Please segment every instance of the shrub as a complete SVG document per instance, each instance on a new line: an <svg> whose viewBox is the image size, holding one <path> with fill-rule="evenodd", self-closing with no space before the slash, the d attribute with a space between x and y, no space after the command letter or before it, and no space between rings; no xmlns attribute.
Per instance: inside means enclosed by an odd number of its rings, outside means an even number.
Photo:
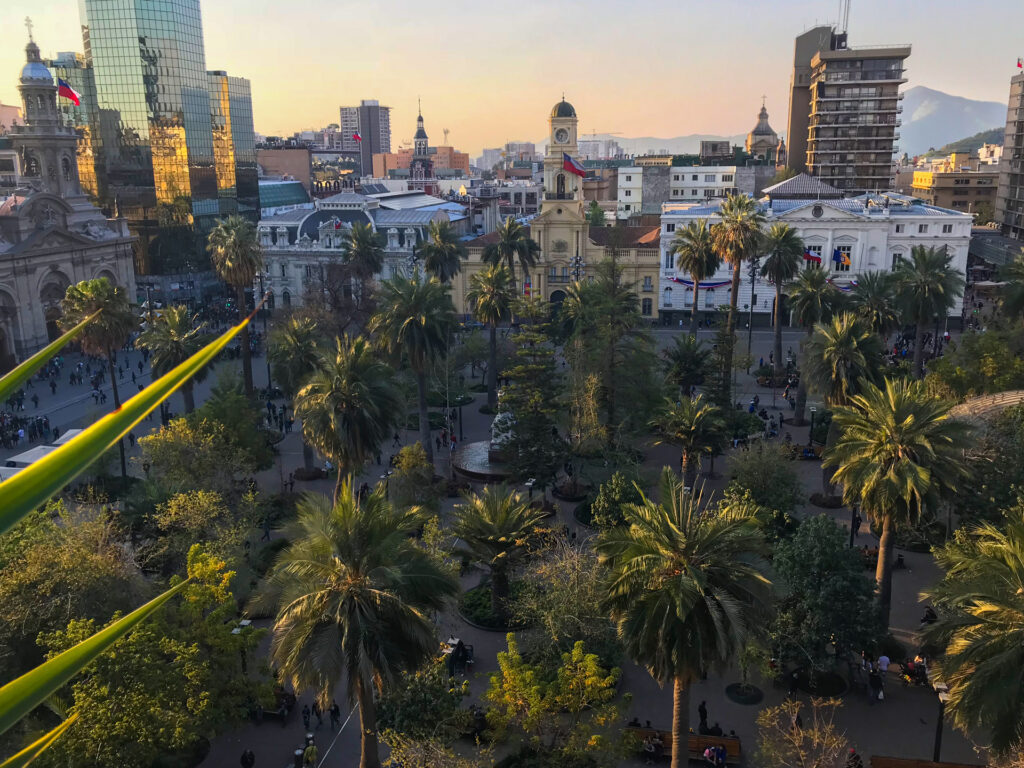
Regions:
<svg viewBox="0 0 1024 768"><path fill-rule="evenodd" d="M780 447L762 443L734 454L729 466L730 485L726 491L741 495L748 490L753 502L765 508L787 514L792 513L805 498L802 486L795 470Z"/></svg>
<svg viewBox="0 0 1024 768"><path fill-rule="evenodd" d="M622 524L624 517L622 510L623 505L641 503L642 495L632 480L628 479L622 472L615 472L610 479L601 485L590 509L591 524L597 526L613 526Z"/></svg>

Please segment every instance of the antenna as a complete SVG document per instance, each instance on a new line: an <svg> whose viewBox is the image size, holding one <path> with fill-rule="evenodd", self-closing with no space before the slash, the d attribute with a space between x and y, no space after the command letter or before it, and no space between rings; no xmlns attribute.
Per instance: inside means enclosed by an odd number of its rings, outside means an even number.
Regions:
<svg viewBox="0 0 1024 768"><path fill-rule="evenodd" d="M450 131L448 128L443 128L444 141L444 145L448 147L448 138Z"/></svg>

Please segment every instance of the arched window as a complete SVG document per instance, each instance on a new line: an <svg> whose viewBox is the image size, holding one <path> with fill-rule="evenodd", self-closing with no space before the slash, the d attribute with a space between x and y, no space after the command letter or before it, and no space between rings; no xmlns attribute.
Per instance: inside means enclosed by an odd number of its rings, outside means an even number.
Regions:
<svg viewBox="0 0 1024 768"><path fill-rule="evenodd" d="M291 298L289 290L284 290L282 296L282 302L285 307L291 307Z"/></svg>
<svg viewBox="0 0 1024 768"><path fill-rule="evenodd" d="M715 289L705 289L703 292L705 300L705 309L711 309L715 308L716 304Z"/></svg>
<svg viewBox="0 0 1024 768"><path fill-rule="evenodd" d="M556 178L556 193L558 199L563 199L565 195L566 191L565 182L565 178L564 174L559 173Z"/></svg>
<svg viewBox="0 0 1024 768"><path fill-rule="evenodd" d="M61 161L63 177L65 181L70 182L71 180L71 161L66 155Z"/></svg>
<svg viewBox="0 0 1024 768"><path fill-rule="evenodd" d="M663 306L668 307L672 306L672 287L666 287L663 291Z"/></svg>

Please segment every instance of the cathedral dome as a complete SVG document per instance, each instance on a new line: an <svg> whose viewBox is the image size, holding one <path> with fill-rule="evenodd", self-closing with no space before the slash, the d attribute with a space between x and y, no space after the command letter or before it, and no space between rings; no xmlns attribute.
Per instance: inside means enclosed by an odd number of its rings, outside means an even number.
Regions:
<svg viewBox="0 0 1024 768"><path fill-rule="evenodd" d="M21 82L31 82L35 83L44 82L51 85L53 84L53 79L51 74L47 67L42 63L38 47L34 42L30 42L26 47L26 55L27 61L21 73Z"/></svg>
<svg viewBox="0 0 1024 768"><path fill-rule="evenodd" d="M552 108L551 115L552 118L576 118L577 116L574 107L569 103L563 99Z"/></svg>

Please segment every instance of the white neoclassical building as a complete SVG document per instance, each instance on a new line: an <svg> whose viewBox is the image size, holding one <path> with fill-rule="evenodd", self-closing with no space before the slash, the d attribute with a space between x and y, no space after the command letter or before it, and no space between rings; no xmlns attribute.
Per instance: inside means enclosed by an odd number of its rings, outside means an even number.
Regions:
<svg viewBox="0 0 1024 768"><path fill-rule="evenodd" d="M855 285L859 275L869 271L889 271L916 246L945 248L957 269L965 274L973 217L965 213L932 206L905 195L885 193L843 198L839 190L802 174L765 190L766 196L758 202L768 225L784 221L797 231L805 244L803 269L826 269L835 287L847 292ZM658 302L660 319L671 324L690 316L693 305L693 285L689 275L677 269L671 249L675 233L693 220L706 219L712 224L720 219L721 199L702 204L666 203L661 214L661 267ZM752 291L748 267L744 267L739 289L738 307L748 312L753 294L754 323L770 323L775 294L774 286L757 276ZM711 312L730 301L731 267L724 263L712 278L701 282L698 310ZM951 308L949 316L959 322L961 307ZM783 303L783 316L788 323L789 316Z"/></svg>

